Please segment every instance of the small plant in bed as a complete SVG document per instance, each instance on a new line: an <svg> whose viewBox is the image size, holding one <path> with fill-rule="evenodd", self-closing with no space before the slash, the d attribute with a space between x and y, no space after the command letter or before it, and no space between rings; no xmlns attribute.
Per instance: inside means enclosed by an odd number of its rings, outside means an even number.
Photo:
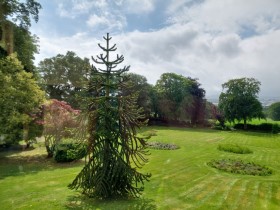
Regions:
<svg viewBox="0 0 280 210"><path fill-rule="evenodd" d="M207 163L210 166L214 168L216 168L220 170L232 173L248 175L261 176L267 176L272 174L272 170L264 166L259 165L252 162L245 162L241 160L226 159L222 159L220 160L213 160Z"/></svg>
<svg viewBox="0 0 280 210"><path fill-rule="evenodd" d="M179 149L179 146L178 146L174 144L165 143L157 142L148 142L147 145L148 148L162 150L174 150Z"/></svg>
<svg viewBox="0 0 280 210"><path fill-rule="evenodd" d="M235 144L221 144L219 145L218 146L218 150L223 151L234 153L241 154L249 154L253 152L249 149L249 148Z"/></svg>
<svg viewBox="0 0 280 210"><path fill-rule="evenodd" d="M152 129L153 130L149 130L141 133L141 135L144 137L142 138L149 139L153 136L157 136L157 131Z"/></svg>

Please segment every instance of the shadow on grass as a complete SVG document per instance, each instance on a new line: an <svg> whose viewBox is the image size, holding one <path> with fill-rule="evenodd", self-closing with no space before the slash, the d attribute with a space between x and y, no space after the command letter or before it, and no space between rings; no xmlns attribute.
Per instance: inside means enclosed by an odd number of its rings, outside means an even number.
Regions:
<svg viewBox="0 0 280 210"><path fill-rule="evenodd" d="M93 209L108 210L156 210L157 208L154 200L150 199L138 198L140 199L128 199L108 200L104 200L104 201L86 197L87 196L81 195L76 195L74 196L69 196L68 199L68 203L65 205L66 209L73 210L89 210Z"/></svg>
<svg viewBox="0 0 280 210"><path fill-rule="evenodd" d="M35 150L9 150L0 152L0 180L10 176L22 176L30 174L38 173L40 171L49 170L53 170L61 168L68 168L80 166L84 164L83 160L78 160L73 162L65 163L57 163L51 158L47 158L47 154L41 154L39 150L37 154L31 152Z"/></svg>

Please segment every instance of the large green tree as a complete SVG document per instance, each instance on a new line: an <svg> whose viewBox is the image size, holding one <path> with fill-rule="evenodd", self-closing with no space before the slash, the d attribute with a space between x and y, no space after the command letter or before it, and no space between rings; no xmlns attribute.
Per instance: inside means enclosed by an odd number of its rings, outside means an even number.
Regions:
<svg viewBox="0 0 280 210"><path fill-rule="evenodd" d="M32 73L28 73L24 71L23 67L20 62L15 55L11 54L11 55L5 58L0 59L0 82L1 86L0 91L0 133L4 136L6 141L10 143L15 143L23 139L23 129L28 133L28 126L32 120L32 114L39 106L43 102L44 98L44 93L37 84L33 77Z"/></svg>
<svg viewBox="0 0 280 210"><path fill-rule="evenodd" d="M123 94L131 94L136 93L138 94L137 101L137 105L142 108L143 108L144 113L146 118L149 118L151 113L151 103L150 92L152 87L150 84L149 85L145 76L134 73L129 73L125 75L127 76L127 78L129 81L131 85L124 90L123 89Z"/></svg>
<svg viewBox="0 0 280 210"><path fill-rule="evenodd" d="M22 63L25 70L29 72L36 73L34 62L34 54L38 52L38 38L30 33L29 28L31 25L31 19L35 20L37 23L39 16L39 10L41 9L41 5L37 1L33 0L20 1L18 0L1 0L0 3L0 50L2 55L10 54L15 52L18 54L18 58Z"/></svg>
<svg viewBox="0 0 280 210"><path fill-rule="evenodd" d="M144 189L140 185L151 176L148 174L142 174L136 170L140 167L148 160L145 157L146 152L145 148L146 144L145 140L137 136L137 129L144 123L141 120L142 116L136 104L137 94L129 94L122 92L126 90L127 82L127 77L122 74L129 70L129 67L124 67L117 70L117 66L124 60L123 56L117 55L116 59L110 58L111 52L116 51L116 45L110 45L110 38L108 33L104 38L106 42L105 48L99 44L104 53L97 56L97 59L92 58L95 63L105 66L105 69L93 67L88 90L90 98L88 98L88 108L85 115L85 121L87 129L82 128L78 131L88 131L82 133L85 135L78 135L82 140L87 137L89 150L84 168L77 176L69 187L73 189L81 189L83 193L87 194L88 196L103 199L115 197L121 197L138 196Z"/></svg>
<svg viewBox="0 0 280 210"><path fill-rule="evenodd" d="M56 99L61 101L65 101L75 108L81 108L80 100L78 96L82 94L82 90L85 88L88 81L90 67L89 59L85 58L81 58L71 51L67 51L66 55L59 54L54 57L45 59L39 63L38 70L41 76L44 89L50 99Z"/></svg>
<svg viewBox="0 0 280 210"><path fill-rule="evenodd" d="M156 94L152 94L152 101L157 104L152 106L157 108L154 110L160 118L164 118L170 120L178 120L191 121L192 124L198 123L202 119L204 118L202 113L205 107L204 102L204 96L205 92L200 86L196 79L189 78L173 73L164 73L157 82L155 86Z"/></svg>
<svg viewBox="0 0 280 210"><path fill-rule="evenodd" d="M280 102L276 102L272 104L268 107L268 117L269 117L274 120L276 121L280 121Z"/></svg>
<svg viewBox="0 0 280 210"><path fill-rule="evenodd" d="M31 72L35 75L33 76L39 77L36 68L34 64L35 56L33 56L39 52L39 44L38 46L39 39L36 35L32 35L31 32L24 28L19 27L15 25L14 25L13 29L14 37L14 52L16 52L18 58L21 62L27 72Z"/></svg>
<svg viewBox="0 0 280 210"><path fill-rule="evenodd" d="M229 122L233 122L236 120L240 121L243 120L244 122L244 129L248 128L247 127L247 121L253 118L259 118L263 117L262 106L258 98L258 94L260 90L260 85L261 83L257 80L253 78L242 78L238 79L234 79L230 80L222 85L224 91L220 94L219 101L219 107L223 112L224 116Z"/></svg>
<svg viewBox="0 0 280 210"><path fill-rule="evenodd" d="M16 0L1 0L0 3L0 23L2 23L8 20L8 19L11 20L19 26L23 28L28 29L31 25L31 20L34 19L36 23L37 22L39 18L39 10L41 9L41 5L35 0L28 0L24 1Z"/></svg>

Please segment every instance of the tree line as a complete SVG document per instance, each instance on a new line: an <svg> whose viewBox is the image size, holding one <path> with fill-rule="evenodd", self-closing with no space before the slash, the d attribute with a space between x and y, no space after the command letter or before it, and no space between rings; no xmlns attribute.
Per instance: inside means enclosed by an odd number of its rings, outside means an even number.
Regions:
<svg viewBox="0 0 280 210"><path fill-rule="evenodd" d="M163 73L154 86L148 83L145 76L133 73L128 73L125 75L130 81L130 85L124 90L124 94L137 93L137 102L138 106L143 108L143 112L148 119L150 119L151 123L182 123L184 122L192 125L205 123L205 119L209 116L209 110L207 110L207 102L205 98L205 91L201 86L197 79L182 76L175 73ZM41 82L49 98L66 101L68 103L73 107L77 109L81 109L83 105L80 99L85 93L84 90L89 81L91 65L88 59L79 57L73 52L69 51L64 55L60 54L54 57L45 59L39 63L38 71L41 76Z"/></svg>
<svg viewBox="0 0 280 210"><path fill-rule="evenodd" d="M90 81L92 67L88 58L81 58L74 52L69 51L65 55L59 54L51 58L47 58L40 62L37 68L34 64L34 55L39 52L38 37L29 31L31 20L38 21L41 6L36 0L27 0L25 3L17 0L3 0L0 4L0 30L1 86L1 114L0 121L2 125L0 129L2 134L15 133L13 139L23 138L30 139L34 138L34 132L25 132L24 137L20 131L23 127L31 129L30 123L40 121L36 113L40 112L39 106L46 98L64 101L71 105L74 109L83 109L84 104L82 99L89 94L84 89ZM258 99L258 94L260 90L260 82L252 78L233 79L222 85L223 91L219 98L219 106L216 107L205 99L205 91L197 79L172 73L165 73L161 75L155 85L149 84L143 75L128 73L125 77L129 77L131 85L122 91L128 93L138 93L137 105L142 108L146 118L152 124L160 124L187 125L191 126L207 124L207 119L212 118L224 121L243 120L246 126L247 121L255 117L264 117L261 104ZM275 120L279 120L279 102L265 110L265 115ZM24 83L25 87L19 85Z"/></svg>

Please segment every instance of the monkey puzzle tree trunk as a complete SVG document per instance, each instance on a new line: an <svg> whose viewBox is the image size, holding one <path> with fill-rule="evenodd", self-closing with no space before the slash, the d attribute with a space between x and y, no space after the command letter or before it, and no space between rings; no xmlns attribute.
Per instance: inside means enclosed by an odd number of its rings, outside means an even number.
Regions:
<svg viewBox="0 0 280 210"><path fill-rule="evenodd" d="M139 184L143 185L144 181L150 177L150 174L142 174L135 169L140 168L147 160L145 157L146 153L145 147L147 142L143 139L137 137L136 129L144 124L141 120L143 117L136 105L136 94L125 95L121 92L127 87L126 78L122 74L130 69L126 67L116 70L114 69L124 60L123 56L117 55L116 59L111 62L109 56L111 52L116 50L116 44L111 47L109 45L110 38L108 33L104 38L106 42L106 47L99 46L105 53L105 55L101 54L96 59L92 58L95 63L105 65L106 69L97 68L93 66L91 76L89 88L89 93L92 97L88 101L88 109L86 113L88 148L88 154L85 165L83 169L69 186L72 189L81 189L83 193L91 197L103 199L115 197L124 197L131 196L136 197L141 194L143 187L138 187Z"/></svg>

